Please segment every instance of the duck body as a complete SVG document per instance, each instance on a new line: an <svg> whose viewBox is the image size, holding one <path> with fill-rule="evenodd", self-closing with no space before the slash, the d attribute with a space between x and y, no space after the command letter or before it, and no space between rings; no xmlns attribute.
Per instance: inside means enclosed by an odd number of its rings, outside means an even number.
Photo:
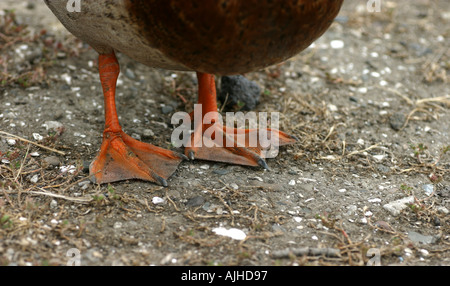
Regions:
<svg viewBox="0 0 450 286"><path fill-rule="evenodd" d="M101 54L107 54L113 51L118 51L145 65L158 68L201 72L220 75L238 74L257 70L283 61L299 53L325 32L339 11L343 0L298 0L294 1L278 0L199 0L195 1L177 0L81 0L81 12L69 12L66 6L68 1L54 0L45 0L47 5L70 32L90 45Z"/></svg>
<svg viewBox="0 0 450 286"><path fill-rule="evenodd" d="M70 32L93 47L99 54L99 73L104 96L105 124L100 150L90 166L91 179L98 184L130 179L141 179L167 186L166 179L174 173L182 160L198 159L269 168L265 161L272 148L296 142L296 138L278 130L264 127L259 129L242 129L221 125L217 109L214 75L227 75L251 72L283 61L299 53L326 31L339 11L343 0L133 0L79 0L80 11L74 11L68 6L75 1L45 0L50 9ZM136 140L124 132L120 126L115 101L116 81L121 71L115 53L120 52L141 63L156 68L197 72L199 114L194 107L194 126L192 134L185 138L185 155ZM268 146L262 138L271 139Z"/></svg>

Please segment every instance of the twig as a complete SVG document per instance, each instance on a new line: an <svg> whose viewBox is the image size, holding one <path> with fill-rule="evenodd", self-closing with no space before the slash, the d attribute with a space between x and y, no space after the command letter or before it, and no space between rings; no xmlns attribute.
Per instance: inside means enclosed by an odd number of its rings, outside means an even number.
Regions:
<svg viewBox="0 0 450 286"><path fill-rule="evenodd" d="M167 200L171 203L177 212L178 212L180 211L173 200L171 199L166 190L166 196Z"/></svg>
<svg viewBox="0 0 450 286"><path fill-rule="evenodd" d="M227 93L225 98L224 102L223 102L221 107L219 113L222 113L224 108L227 103L229 95L229 93Z"/></svg>
<svg viewBox="0 0 450 286"><path fill-rule="evenodd" d="M41 148L44 149L63 155L66 155L66 153L62 151L57 150L53 148L42 145L16 135L11 134L7 132L3 131L0 130L0 134L6 135L7 136L12 137L19 140L32 144Z"/></svg>
<svg viewBox="0 0 450 286"><path fill-rule="evenodd" d="M88 198L85 197L83 198L70 197L62 195L52 193L44 191L29 191L26 193L29 193L39 195L43 195L58 198L81 203L87 203L93 200L93 198L92 197Z"/></svg>
<svg viewBox="0 0 450 286"><path fill-rule="evenodd" d="M406 101L409 105L414 105L414 102L409 98L398 91L394 89L390 88L380 87L378 88L385 90L394 94L400 97Z"/></svg>
<svg viewBox="0 0 450 286"><path fill-rule="evenodd" d="M447 105L450 105L450 95L445 96L437 97L436 97L420 99L416 101L417 106L418 105L431 102L439 102L443 103Z"/></svg>
<svg viewBox="0 0 450 286"><path fill-rule="evenodd" d="M329 131L327 135L322 141L322 143L326 142L328 139L332 134L335 128L341 125L342 125L346 126L345 125L344 123L340 123L336 125L334 125L332 126Z"/></svg>
<svg viewBox="0 0 450 286"><path fill-rule="evenodd" d="M419 111L421 112L428 113L431 117L435 117L426 110L422 108L416 108L412 110L408 115L406 119L404 124L403 125L400 129L401 130L403 130L407 125L409 121L413 114Z"/></svg>
<svg viewBox="0 0 450 286"><path fill-rule="evenodd" d="M161 218L162 222L161 228L159 232L162 233L164 232L166 224L165 218L163 217Z"/></svg>
<svg viewBox="0 0 450 286"><path fill-rule="evenodd" d="M27 148L25 155L18 171L15 178L14 177L14 181L18 182L17 181L18 177L19 177L25 163L28 153L29 153L30 145L28 145Z"/></svg>
<svg viewBox="0 0 450 286"><path fill-rule="evenodd" d="M383 149L381 148L383 147L379 147L379 144L381 143L377 143L377 144L370 146L362 150L360 150L354 151L346 155L347 157L353 155L363 153L372 149L379 148Z"/></svg>

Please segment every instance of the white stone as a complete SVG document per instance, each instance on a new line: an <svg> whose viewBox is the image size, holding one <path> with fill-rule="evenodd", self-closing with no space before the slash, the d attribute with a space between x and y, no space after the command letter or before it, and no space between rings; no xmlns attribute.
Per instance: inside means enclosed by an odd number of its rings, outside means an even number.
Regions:
<svg viewBox="0 0 450 286"><path fill-rule="evenodd" d="M399 215L402 210L406 208L408 204L413 204L414 202L414 196L410 196L394 201L393 201L387 204L383 205L383 208L388 211L393 215L395 216Z"/></svg>

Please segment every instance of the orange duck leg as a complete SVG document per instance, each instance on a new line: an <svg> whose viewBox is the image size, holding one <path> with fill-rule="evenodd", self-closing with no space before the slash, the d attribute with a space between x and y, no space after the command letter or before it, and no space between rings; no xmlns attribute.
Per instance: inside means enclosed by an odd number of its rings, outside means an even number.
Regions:
<svg viewBox="0 0 450 286"><path fill-rule="evenodd" d="M270 129L258 130L260 129L240 129L224 126L220 120L217 110L216 91L214 75L199 72L197 73L198 83L198 103L201 107L201 118L196 118L197 115L195 111L191 116L194 120L194 131L190 139L190 143L185 149L185 155L191 159L198 159L243 165L254 166L259 166L268 169L265 159L269 146L261 143L262 134L277 146L269 147L276 147L294 143L298 140L296 138L278 130Z"/></svg>
<svg viewBox="0 0 450 286"><path fill-rule="evenodd" d="M103 139L100 151L90 166L90 174L93 181L99 184L130 179L140 179L157 183L167 187L167 178L174 173L180 163L186 156L149 144L141 142L131 137L122 131L118 118L115 101L115 97L116 83L120 70L119 64L114 53L99 56L99 72L104 95L105 111L105 128L103 134Z"/></svg>

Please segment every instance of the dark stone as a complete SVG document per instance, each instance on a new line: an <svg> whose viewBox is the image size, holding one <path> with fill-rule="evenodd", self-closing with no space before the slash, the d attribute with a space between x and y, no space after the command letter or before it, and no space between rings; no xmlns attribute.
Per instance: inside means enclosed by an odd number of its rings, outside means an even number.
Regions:
<svg viewBox="0 0 450 286"><path fill-rule="evenodd" d="M400 113L395 113L390 117L389 121L391 128L397 131L399 131L403 126L406 121L404 114Z"/></svg>
<svg viewBox="0 0 450 286"><path fill-rule="evenodd" d="M235 76L222 76L221 81L220 91L218 95L218 100L224 103L226 100L226 105L223 111L234 111L238 110L247 111L255 109L258 103L261 94L261 90L259 86L254 82L249 80L243 76L239 75Z"/></svg>
<svg viewBox="0 0 450 286"><path fill-rule="evenodd" d="M205 203L205 199L201 196L195 196L187 201L186 206L189 207L197 207L203 205Z"/></svg>

